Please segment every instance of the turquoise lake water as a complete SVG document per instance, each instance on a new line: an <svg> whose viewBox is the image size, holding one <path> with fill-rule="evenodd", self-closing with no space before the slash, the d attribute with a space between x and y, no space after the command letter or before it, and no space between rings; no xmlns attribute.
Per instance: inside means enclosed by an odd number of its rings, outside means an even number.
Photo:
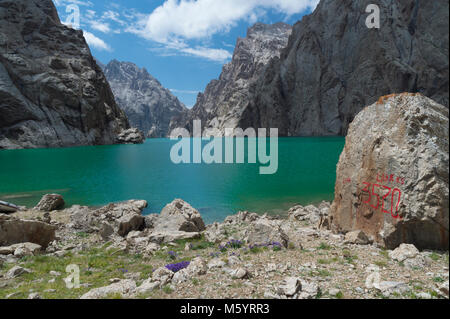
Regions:
<svg viewBox="0 0 450 319"><path fill-rule="evenodd" d="M182 198L201 212L205 222L221 221L228 215L233 214L240 210L247 210L259 213L282 213L296 204L304 205L333 199L336 174L336 166L345 141L342 136L313 138L279 138L279 161L277 174L271 175L259 175L260 164L174 164L170 159L170 150L176 142L168 139L148 139L143 145L126 145L94 146L56 149L0 150L0 199L17 204L31 207L37 204L42 195L49 193L58 193L64 196L67 207L75 204L95 206L131 199L145 199L150 204L145 213L157 213L168 203L177 198Z"/></svg>

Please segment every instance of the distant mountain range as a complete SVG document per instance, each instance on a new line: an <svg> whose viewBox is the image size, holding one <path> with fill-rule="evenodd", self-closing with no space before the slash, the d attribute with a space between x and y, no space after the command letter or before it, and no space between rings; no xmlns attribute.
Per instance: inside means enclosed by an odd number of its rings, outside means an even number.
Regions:
<svg viewBox="0 0 450 319"><path fill-rule="evenodd" d="M164 137L168 135L169 128L173 119L181 116L187 112L187 108L167 89L162 86L159 81L149 74L145 68L139 68L135 64L128 62L121 62L114 60L105 65L101 66L114 94L116 101L121 109L125 112L132 126L137 128L144 132L147 137Z"/></svg>

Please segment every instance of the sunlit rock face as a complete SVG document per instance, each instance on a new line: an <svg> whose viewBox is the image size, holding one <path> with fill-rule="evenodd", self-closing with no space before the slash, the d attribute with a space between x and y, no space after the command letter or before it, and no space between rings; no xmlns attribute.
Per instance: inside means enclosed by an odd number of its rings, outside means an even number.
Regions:
<svg viewBox="0 0 450 319"><path fill-rule="evenodd" d="M344 150L338 163L334 202L331 207L329 220L333 231L344 232L362 230L380 244L390 249L396 248L402 243L413 244L420 249L448 249L449 241L449 109L422 95L405 93L381 98L377 103L367 107L357 115L349 129Z"/></svg>
<svg viewBox="0 0 450 319"><path fill-rule="evenodd" d="M173 119L184 116L188 110L168 89L164 88L158 80L148 73L145 68L140 68L134 64L129 62L121 62L114 60L102 68L114 94L116 101L119 106L126 114L130 122L131 126L135 127L144 132L146 137L165 137L169 135L169 127Z"/></svg>
<svg viewBox="0 0 450 319"><path fill-rule="evenodd" d="M93 58L82 32L63 25L51 0L0 0L0 148L18 148L59 147L83 145L110 144L116 143L118 134L125 129L130 127L124 112L119 109L105 77Z"/></svg>

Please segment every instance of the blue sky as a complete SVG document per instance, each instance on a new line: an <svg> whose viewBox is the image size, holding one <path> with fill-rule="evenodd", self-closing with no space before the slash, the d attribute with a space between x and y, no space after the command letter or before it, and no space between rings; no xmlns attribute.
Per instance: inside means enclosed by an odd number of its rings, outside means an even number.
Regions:
<svg viewBox="0 0 450 319"><path fill-rule="evenodd" d="M198 92L202 92L208 83L219 76L223 65L230 61L238 37L245 37L248 28L256 22L273 23L281 21L292 24L300 20L303 15L312 12L319 0L53 0L57 8L62 21L76 27L77 21L75 13L79 10L79 26L82 30L94 56L105 64L113 59L132 62L140 67L144 67L187 106L192 107L195 103Z"/></svg>

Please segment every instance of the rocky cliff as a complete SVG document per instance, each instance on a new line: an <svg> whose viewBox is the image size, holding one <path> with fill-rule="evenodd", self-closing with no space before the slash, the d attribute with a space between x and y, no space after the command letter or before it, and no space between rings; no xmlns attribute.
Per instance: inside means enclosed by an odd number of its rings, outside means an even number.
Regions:
<svg viewBox="0 0 450 319"><path fill-rule="evenodd" d="M130 126L124 113L118 108L106 79L93 58L81 31L75 30L61 24L56 10L51 0L0 0L0 148L18 148L57 147L83 145L108 144L116 143L118 134Z"/></svg>
<svg viewBox="0 0 450 319"><path fill-rule="evenodd" d="M380 98L378 102L366 108L358 114L350 126L345 146L337 167L337 180L335 190L335 198L330 213L330 223L333 230L343 232L362 230L380 244L392 249L403 243L413 244L421 249L448 249L449 245L449 109L420 94L401 94Z"/></svg>
<svg viewBox="0 0 450 319"><path fill-rule="evenodd" d="M149 74L145 68L140 68L132 63L113 60L109 64L104 67L104 72L114 94L116 101L121 109L124 110L132 126L136 127L143 131L147 137L167 137L169 128L171 122L174 117L179 117L186 113L187 109L169 90L164 88L159 81Z"/></svg>
<svg viewBox="0 0 450 319"><path fill-rule="evenodd" d="M219 79L211 81L206 88L205 92L198 96L196 104L189 112L187 116L180 119L175 124L179 127L185 127L192 131L192 122L196 119L202 120L202 126L214 135L223 134L225 128L236 128L251 98L250 87L261 75L265 67L273 57L279 57L282 49L286 47L292 29L290 25L282 23L271 25L258 23L249 29L246 38L238 38L232 61L224 66Z"/></svg>
<svg viewBox="0 0 450 319"><path fill-rule="evenodd" d="M371 105L382 95L405 92L419 92L448 107L449 103L449 38L448 34L449 22L449 2L445 0L426 1L410 0L395 1L381 0L363 0L359 1L347 0L321 0L315 11L295 25L287 47L283 52L280 59L275 59L270 63L254 88L250 105L244 109L239 120L239 127L278 127L280 135L290 136L309 135L337 135L346 134L349 124L364 105ZM376 4L380 7L381 29L368 29L365 23L368 16L366 9L369 4Z"/></svg>

